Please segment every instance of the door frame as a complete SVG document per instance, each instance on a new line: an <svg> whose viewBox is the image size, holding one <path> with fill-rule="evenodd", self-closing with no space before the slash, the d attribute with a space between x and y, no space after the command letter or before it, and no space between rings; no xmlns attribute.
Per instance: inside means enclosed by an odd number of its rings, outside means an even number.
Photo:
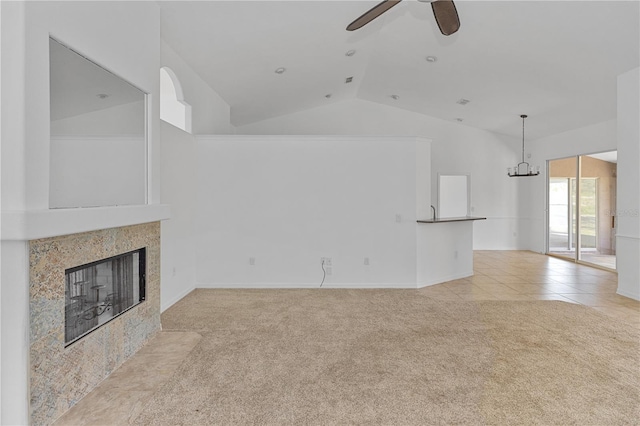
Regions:
<svg viewBox="0 0 640 426"><path fill-rule="evenodd" d="M545 213L545 254L557 258L617 273L617 270L593 263L585 261L580 259L581 242L580 221L580 202L579 197L580 191L581 169L581 163L582 157L606 152L618 151L616 149L596 152L574 155L546 160L545 189L546 200ZM550 162L558 160L568 159L571 158L576 158L576 174L575 178L576 184L576 191L575 214L576 218L575 229L576 227L575 244L576 249L573 257L564 256L549 251L550 237L549 239L550 228L549 230L550 222L550 187ZM568 197L571 198L571 184L569 179ZM570 198L569 203L569 216L573 213L571 210L572 201ZM572 229L568 229L568 240L571 241L571 237ZM598 215L596 212L596 224L599 220ZM569 224L571 224L571 217L569 217Z"/></svg>

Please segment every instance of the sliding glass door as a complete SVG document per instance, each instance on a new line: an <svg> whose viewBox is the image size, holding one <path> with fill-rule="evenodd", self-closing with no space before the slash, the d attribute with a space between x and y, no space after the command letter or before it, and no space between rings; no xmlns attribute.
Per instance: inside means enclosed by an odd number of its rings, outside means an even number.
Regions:
<svg viewBox="0 0 640 426"><path fill-rule="evenodd" d="M548 168L549 172L548 197L549 201L548 234L548 252L560 256L572 258L576 257L577 238L576 197L577 183L576 179L577 173L577 159L575 157L549 161Z"/></svg>
<svg viewBox="0 0 640 426"><path fill-rule="evenodd" d="M556 254L567 255L571 257L575 257L575 230L573 213L574 207L572 201L573 195L571 178L561 178L553 177L549 179L549 251Z"/></svg>
<svg viewBox="0 0 640 426"><path fill-rule="evenodd" d="M580 205L579 211L580 213L580 219L577 223L580 230L580 241L579 260L589 260L589 255L597 253L599 235L598 220L598 189L599 187L598 178L582 177L580 181L579 201Z"/></svg>
<svg viewBox="0 0 640 426"><path fill-rule="evenodd" d="M615 270L615 204L616 182L616 151L607 153L587 155L548 161L548 225L547 252L550 254Z"/></svg>

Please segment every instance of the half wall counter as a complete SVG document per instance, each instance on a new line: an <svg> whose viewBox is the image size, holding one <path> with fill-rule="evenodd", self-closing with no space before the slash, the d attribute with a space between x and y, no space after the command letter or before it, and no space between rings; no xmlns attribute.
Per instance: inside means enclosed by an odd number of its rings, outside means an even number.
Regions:
<svg viewBox="0 0 640 426"><path fill-rule="evenodd" d="M467 277L473 275L473 222L477 220L486 220L482 217L462 216L464 217L452 217L417 220L417 281L418 287L422 287Z"/></svg>

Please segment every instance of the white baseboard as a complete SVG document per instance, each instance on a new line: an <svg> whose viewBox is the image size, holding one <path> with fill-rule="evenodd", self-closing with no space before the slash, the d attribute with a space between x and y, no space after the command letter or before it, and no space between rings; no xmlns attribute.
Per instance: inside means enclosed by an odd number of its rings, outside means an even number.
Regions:
<svg viewBox="0 0 640 426"><path fill-rule="evenodd" d="M194 290L195 290L195 287L192 287L185 290L178 295L166 302L162 300L161 303L161 312L163 312L179 301L190 293Z"/></svg>
<svg viewBox="0 0 640 426"><path fill-rule="evenodd" d="M426 282L418 283L417 287L420 288L434 285L439 284L446 282L464 278L474 275L473 270L470 271L462 272L436 278L430 280Z"/></svg>
<svg viewBox="0 0 640 426"><path fill-rule="evenodd" d="M196 288L207 289L303 289L320 288L320 283L276 283L267 282L263 283L198 283ZM414 289L418 287L413 283L338 283L324 282L321 288L340 289Z"/></svg>
<svg viewBox="0 0 640 426"><path fill-rule="evenodd" d="M640 293L629 292L627 291L618 289L617 294L622 296L630 298L636 300L640 301Z"/></svg>

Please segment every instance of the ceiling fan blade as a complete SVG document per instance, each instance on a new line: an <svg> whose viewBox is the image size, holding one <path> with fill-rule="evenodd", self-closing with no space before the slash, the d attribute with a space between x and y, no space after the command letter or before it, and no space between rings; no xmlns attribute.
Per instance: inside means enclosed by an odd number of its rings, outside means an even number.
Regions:
<svg viewBox="0 0 640 426"><path fill-rule="evenodd" d="M453 34L460 28L460 23L456 8L452 0L435 0L431 4L435 19L442 34L446 36Z"/></svg>
<svg viewBox="0 0 640 426"><path fill-rule="evenodd" d="M362 27L370 22L394 6L398 4L401 0L385 0L372 8L359 17L346 27L347 31L353 31Z"/></svg>

